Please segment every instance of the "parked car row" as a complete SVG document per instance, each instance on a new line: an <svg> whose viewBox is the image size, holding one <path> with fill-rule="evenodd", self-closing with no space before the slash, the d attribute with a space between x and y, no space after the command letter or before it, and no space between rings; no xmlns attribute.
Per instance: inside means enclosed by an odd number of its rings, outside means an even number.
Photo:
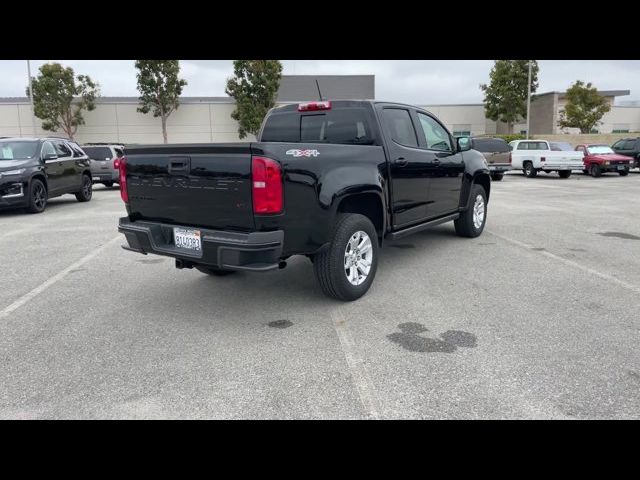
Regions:
<svg viewBox="0 0 640 480"><path fill-rule="evenodd" d="M99 182L109 187L118 182L118 162L124 155L124 147L120 145L81 146L67 139L54 137L38 138L19 138L5 137L0 139L0 208L23 208L32 213L40 213L45 210L48 199L66 194L74 194L79 202L91 201L93 184Z"/></svg>
<svg viewBox="0 0 640 480"><path fill-rule="evenodd" d="M509 143L500 138L484 137L474 137L470 139L472 148L482 153L485 158L493 181L501 181L505 172L512 170L522 170L525 176L529 178L535 177L540 172L550 173L557 172L561 178L569 178L573 170L582 170L584 174L598 177L607 172L615 172L622 176L628 175L630 168L640 168L640 138L619 140L611 147L605 144L581 144L574 147L568 142L550 142L546 140L533 139L529 140L515 140Z"/></svg>

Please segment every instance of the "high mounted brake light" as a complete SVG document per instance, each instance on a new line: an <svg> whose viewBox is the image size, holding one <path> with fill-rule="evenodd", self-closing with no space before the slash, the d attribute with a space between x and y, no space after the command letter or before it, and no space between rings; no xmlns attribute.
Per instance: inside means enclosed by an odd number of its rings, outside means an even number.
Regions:
<svg viewBox="0 0 640 480"><path fill-rule="evenodd" d="M312 102L302 103L298 105L298 111L308 111L331 110L331 101L320 101L318 102Z"/></svg>

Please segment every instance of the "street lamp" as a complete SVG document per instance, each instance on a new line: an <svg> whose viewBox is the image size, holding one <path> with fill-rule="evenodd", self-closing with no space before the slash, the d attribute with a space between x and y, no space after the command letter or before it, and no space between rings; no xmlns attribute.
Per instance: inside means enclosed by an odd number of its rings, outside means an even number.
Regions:
<svg viewBox="0 0 640 480"><path fill-rule="evenodd" d="M531 92L531 60L529 60L528 63L528 87L527 110L527 120L526 135L526 139L529 139L530 123L530 114Z"/></svg>

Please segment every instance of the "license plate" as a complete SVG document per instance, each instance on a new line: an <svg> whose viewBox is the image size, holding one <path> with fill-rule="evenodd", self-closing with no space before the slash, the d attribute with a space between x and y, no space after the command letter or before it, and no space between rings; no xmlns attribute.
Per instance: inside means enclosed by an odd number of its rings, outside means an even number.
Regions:
<svg viewBox="0 0 640 480"><path fill-rule="evenodd" d="M617 168L619 170L624 170L625 168L625 166L623 165L618 165Z"/></svg>
<svg viewBox="0 0 640 480"><path fill-rule="evenodd" d="M201 250L201 235L200 230L179 228L174 227L174 242L176 247L198 252L202 251Z"/></svg>

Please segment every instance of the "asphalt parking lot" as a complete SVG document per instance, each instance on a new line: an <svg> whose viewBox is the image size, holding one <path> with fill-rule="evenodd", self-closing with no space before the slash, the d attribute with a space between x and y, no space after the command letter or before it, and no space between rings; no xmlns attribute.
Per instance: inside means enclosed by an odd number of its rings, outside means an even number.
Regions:
<svg viewBox="0 0 640 480"><path fill-rule="evenodd" d="M577 173L565 181L555 174L529 179L514 173L493 184L486 231L474 240L457 238L450 223L387 245L382 252L376 280L368 295L354 303L339 303L322 296L307 258L291 258L286 269L264 274L239 273L228 277L209 277L195 270L175 270L172 258L139 255L119 248L125 239L117 233L117 218L125 214L118 190L97 186L91 203L80 204L70 195L51 200L45 213L0 212L0 256L3 267L0 310L0 418L558 418L640 418L640 174L635 171L625 178L610 174L596 179Z"/></svg>

